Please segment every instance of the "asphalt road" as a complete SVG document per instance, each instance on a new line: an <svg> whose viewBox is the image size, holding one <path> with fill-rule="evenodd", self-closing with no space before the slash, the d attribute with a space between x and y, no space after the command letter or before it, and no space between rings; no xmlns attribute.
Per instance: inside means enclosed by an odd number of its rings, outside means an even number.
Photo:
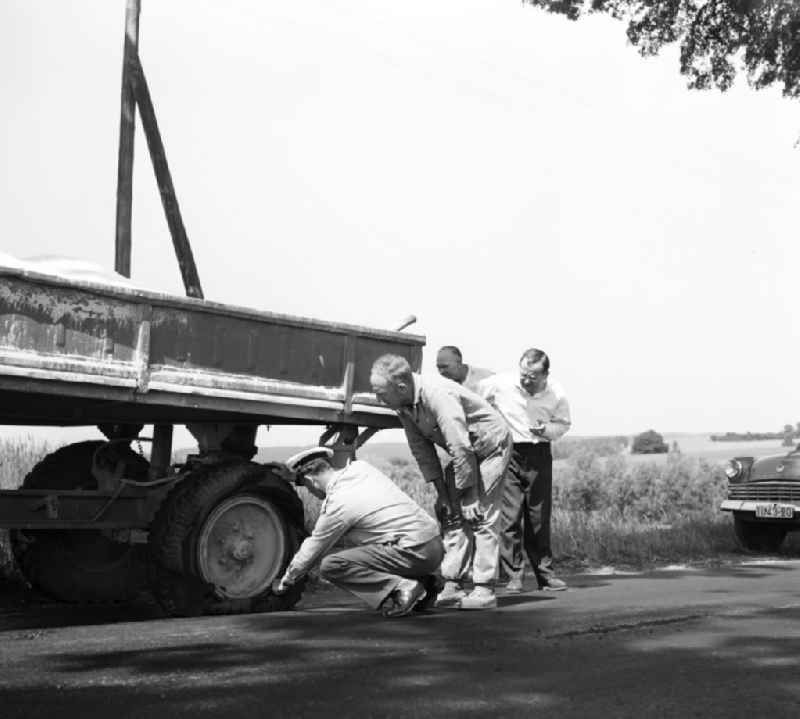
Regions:
<svg viewBox="0 0 800 719"><path fill-rule="evenodd" d="M0 611L0 718L75 717L133 718L358 717L796 717L800 716L800 561L757 562L706 569L673 569L633 575L573 574L568 592L552 594L535 591L501 599L501 607L491 612L438 611L405 619L384 620L337 591L318 592L303 601L303 608L289 613L191 619L164 619L149 605L120 608L68 609L51 605L6 605Z"/></svg>

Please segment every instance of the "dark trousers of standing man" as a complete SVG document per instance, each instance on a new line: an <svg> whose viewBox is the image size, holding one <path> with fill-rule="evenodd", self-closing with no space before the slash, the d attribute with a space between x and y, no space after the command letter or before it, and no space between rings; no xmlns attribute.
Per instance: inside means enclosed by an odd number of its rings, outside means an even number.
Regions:
<svg viewBox="0 0 800 719"><path fill-rule="evenodd" d="M552 500L552 458L550 442L534 443L515 443L505 479L500 528L500 573L511 579L522 579L524 565L523 546L540 588L548 585L550 578L554 578L550 543Z"/></svg>

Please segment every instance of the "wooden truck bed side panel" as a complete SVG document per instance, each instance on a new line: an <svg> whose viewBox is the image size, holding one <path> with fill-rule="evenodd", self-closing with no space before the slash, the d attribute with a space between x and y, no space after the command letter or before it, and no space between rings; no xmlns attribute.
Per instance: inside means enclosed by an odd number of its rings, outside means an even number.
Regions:
<svg viewBox="0 0 800 719"><path fill-rule="evenodd" d="M340 406L346 416L356 403L362 415L372 407L385 423L386 410L370 394L369 371L373 360L387 351L407 357L416 371L421 365L423 337L266 313L185 298L176 298L134 289L93 285L21 271L0 268L0 377L28 377L39 381L78 382L133 390L132 400L153 391L169 394L235 398L242 401L245 413L248 400L290 404L294 408L286 416L296 419L298 404Z"/></svg>

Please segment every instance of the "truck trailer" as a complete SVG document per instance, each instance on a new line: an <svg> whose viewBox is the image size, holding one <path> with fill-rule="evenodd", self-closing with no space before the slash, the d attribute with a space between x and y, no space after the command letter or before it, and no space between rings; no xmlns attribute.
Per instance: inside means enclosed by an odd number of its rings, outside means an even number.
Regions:
<svg viewBox="0 0 800 719"><path fill-rule="evenodd" d="M372 395L368 377L373 361L385 352L404 356L418 372L425 338L401 332L414 318L392 331L290 316L216 303L205 299L181 215L138 51L140 0L127 0L123 58L115 245L115 273L77 276L36 263L0 261L0 423L10 426L97 427L105 438L63 445L40 461L14 490L0 491L0 528L7 529L19 571L33 587L55 599L70 602L125 601L148 588L171 616L289 609L299 600L303 586L277 597L271 590L305 535L303 503L274 463L257 462L256 434L261 426L312 425L320 427L319 443L333 447L335 461L342 466L377 430L400 426L396 416ZM179 297L143 289L130 282L133 138L138 109L187 297ZM197 443L196 451L176 465L171 458L174 426L184 424Z"/></svg>

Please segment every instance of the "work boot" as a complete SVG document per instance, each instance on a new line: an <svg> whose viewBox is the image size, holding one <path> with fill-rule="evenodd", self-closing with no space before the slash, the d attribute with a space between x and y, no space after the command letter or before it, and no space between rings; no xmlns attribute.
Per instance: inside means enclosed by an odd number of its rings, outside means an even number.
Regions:
<svg viewBox="0 0 800 719"><path fill-rule="evenodd" d="M458 582L452 581L446 581L444 588L436 598L435 607L451 607L458 606L467 595Z"/></svg>
<svg viewBox="0 0 800 719"><path fill-rule="evenodd" d="M418 601L414 607L414 611L419 612L426 612L434 607L438 596L445 586L444 580L439 575L428 575L420 579L425 589L425 593L422 598Z"/></svg>
<svg viewBox="0 0 800 719"><path fill-rule="evenodd" d="M411 613L416 603L425 593L425 588L421 582L415 580L403 579L384 602L382 606L382 612L384 617L390 618L406 616Z"/></svg>
<svg viewBox="0 0 800 719"><path fill-rule="evenodd" d="M478 585L465 597L460 601L459 609L473 610L497 608L497 599L494 590L489 586Z"/></svg>

